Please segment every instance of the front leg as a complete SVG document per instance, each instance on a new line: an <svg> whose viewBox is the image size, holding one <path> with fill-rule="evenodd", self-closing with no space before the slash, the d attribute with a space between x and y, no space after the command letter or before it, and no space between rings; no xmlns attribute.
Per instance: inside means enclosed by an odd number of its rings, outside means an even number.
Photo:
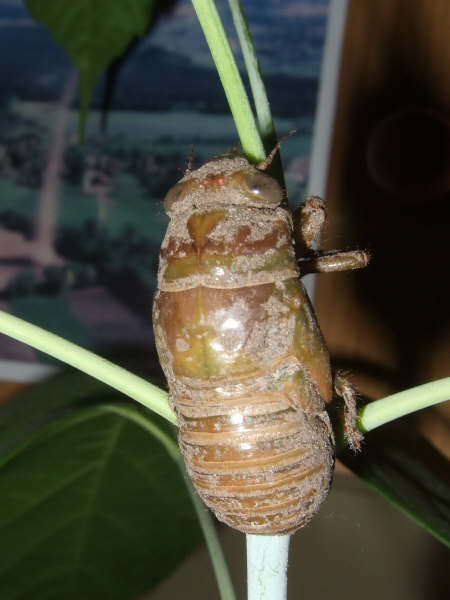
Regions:
<svg viewBox="0 0 450 600"><path fill-rule="evenodd" d="M363 250L354 250L345 252L337 251L322 253L314 249L314 245L318 243L323 230L326 218L325 204L319 196L308 196L296 214L295 219L294 233L301 276L311 273L344 271L358 269L366 267L370 260L370 254Z"/></svg>
<svg viewBox="0 0 450 600"><path fill-rule="evenodd" d="M318 196L307 196L304 202L295 213L294 218L294 233L296 245L300 253L308 253L319 240L326 220L326 214L325 205L322 199Z"/></svg>
<svg viewBox="0 0 450 600"><path fill-rule="evenodd" d="M321 254L319 253L299 258L298 263L300 268L301 276L311 273L320 273L352 270L364 268L369 264L371 258L369 252L362 250L354 250L350 251L334 251Z"/></svg>

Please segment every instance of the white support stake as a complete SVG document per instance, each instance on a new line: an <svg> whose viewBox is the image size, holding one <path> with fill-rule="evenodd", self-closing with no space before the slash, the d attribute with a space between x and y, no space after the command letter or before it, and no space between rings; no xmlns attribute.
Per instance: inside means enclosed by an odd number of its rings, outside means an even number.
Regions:
<svg viewBox="0 0 450 600"><path fill-rule="evenodd" d="M249 600L285 600L287 592L287 574L288 554L290 535L277 536L259 535L253 535L247 534L248 599Z"/></svg>

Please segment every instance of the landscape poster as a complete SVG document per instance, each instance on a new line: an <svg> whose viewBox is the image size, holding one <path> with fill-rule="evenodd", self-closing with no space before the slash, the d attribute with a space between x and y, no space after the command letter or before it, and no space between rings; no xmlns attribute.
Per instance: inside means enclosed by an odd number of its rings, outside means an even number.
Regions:
<svg viewBox="0 0 450 600"><path fill-rule="evenodd" d="M71 63L43 25L33 22L21 0L0 0L0 308L107 356L153 353L151 304L156 282L158 251L167 222L162 203L166 191L183 175L192 145L196 165L238 146L238 139L222 89L190 0L170 1L148 33L131 46L125 57L100 82L96 89L83 146L78 139L77 75ZM255 42L279 136L295 128L298 132L281 147L289 197L293 207L300 203L308 175L309 156L328 6L324 0L243 0L243 4ZM53 360L28 347L0 335L0 359L30 362ZM226 0L217 1L230 35L233 27ZM233 35L233 49L238 51L238 43Z"/></svg>

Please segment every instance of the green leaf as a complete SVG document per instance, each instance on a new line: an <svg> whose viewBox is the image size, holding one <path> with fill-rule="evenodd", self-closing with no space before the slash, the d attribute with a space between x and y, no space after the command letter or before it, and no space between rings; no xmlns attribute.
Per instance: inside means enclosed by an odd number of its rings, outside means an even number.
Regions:
<svg viewBox="0 0 450 600"><path fill-rule="evenodd" d="M450 547L450 462L418 434L406 433L401 425L384 426L382 430L367 434L361 454L355 455L348 450L341 453L338 457L360 477L403 512L445 544Z"/></svg>
<svg viewBox="0 0 450 600"><path fill-rule="evenodd" d="M131 406L116 405L95 406L78 412L46 426L0 459L0 597L10 600L47 600L51 598L69 600L113 600L130 599L150 589L170 573L200 540L201 536L194 510L179 469L179 454L169 428L160 418L150 420L147 415Z"/></svg>
<svg viewBox="0 0 450 600"><path fill-rule="evenodd" d="M39 384L28 387L18 393L8 402L0 406L0 456L38 431L45 425L70 414L78 410L102 401L110 402L119 400L123 401L123 396L112 390L103 383L78 371L68 370L59 373Z"/></svg>
<svg viewBox="0 0 450 600"><path fill-rule="evenodd" d="M42 0L24 0L30 15L37 21L47 26L55 39L64 49L79 71L80 83L80 135L83 135L88 111L94 87L98 77L114 59L122 55L133 38L144 33L149 25L156 0L60 0L56 1Z"/></svg>
<svg viewBox="0 0 450 600"><path fill-rule="evenodd" d="M123 402L124 396L104 383L77 370L67 369L59 372L55 375L36 385L31 385L18 393L7 403L0 405L0 456L14 446L18 444L47 424L82 408L90 407L96 403L103 402ZM145 358L146 376L154 385L162 387L166 385L155 353L147 353L143 359L135 356L133 360L134 368L138 368ZM121 362L130 363L129 357L121 356ZM156 415L152 417L157 420Z"/></svg>

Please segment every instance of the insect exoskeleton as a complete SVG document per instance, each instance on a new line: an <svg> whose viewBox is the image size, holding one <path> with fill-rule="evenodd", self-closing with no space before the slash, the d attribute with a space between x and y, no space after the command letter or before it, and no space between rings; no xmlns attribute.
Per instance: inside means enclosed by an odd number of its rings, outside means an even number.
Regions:
<svg viewBox="0 0 450 600"><path fill-rule="evenodd" d="M253 166L244 157L220 157L187 174L167 194L164 205L170 220L161 250L157 292L153 310L155 338L161 363L170 387L170 400L179 420L179 442L190 478L199 494L220 520L243 532L257 534L286 534L304 526L318 510L329 490L334 465L334 438L325 406L332 396L329 356L299 276L292 239L292 219L277 181Z"/></svg>

